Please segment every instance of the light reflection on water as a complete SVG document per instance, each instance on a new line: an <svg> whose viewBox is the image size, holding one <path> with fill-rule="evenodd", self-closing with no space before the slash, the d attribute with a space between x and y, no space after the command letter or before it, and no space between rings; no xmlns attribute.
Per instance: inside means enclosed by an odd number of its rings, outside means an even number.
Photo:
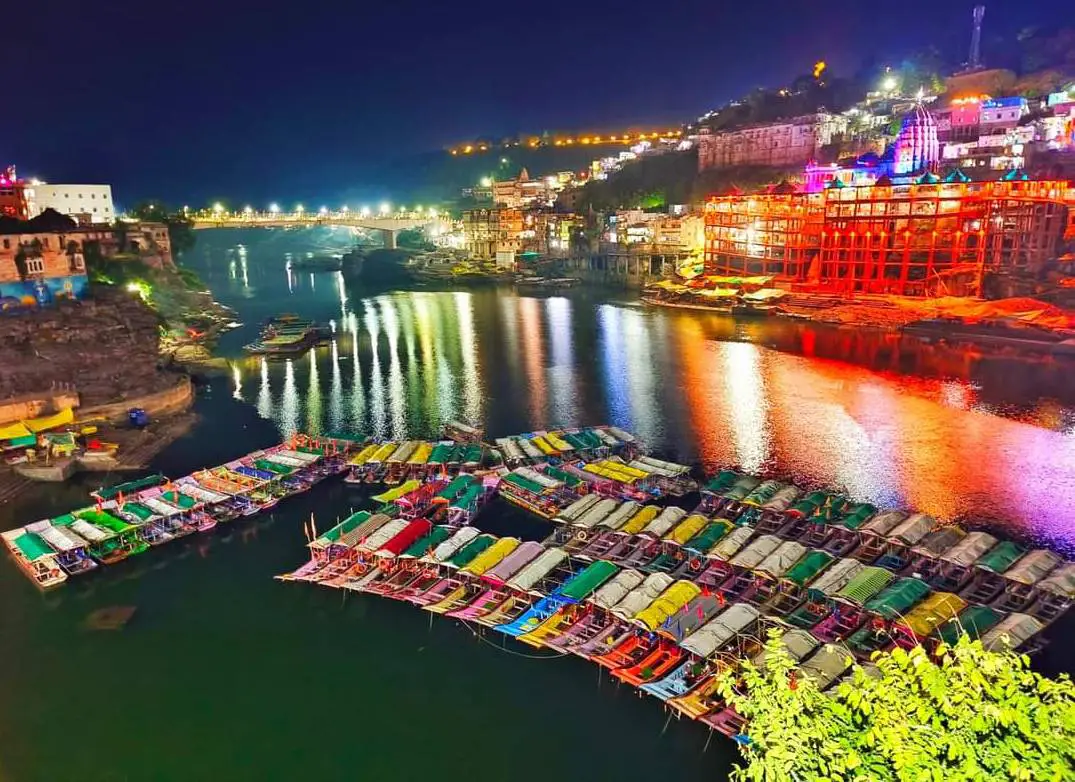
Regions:
<svg viewBox="0 0 1075 782"><path fill-rule="evenodd" d="M321 275L316 290L307 275L296 276L290 289L278 275L243 279L237 264L222 268L226 299L251 326L273 311L292 311L338 325L329 344L288 362L238 357L233 367L233 391L286 434L301 428L317 431L346 428L381 438L432 437L446 420L458 419L486 425L491 436L554 426L606 421L636 432L662 456L700 464L710 471L728 465L842 491L880 505L913 507L949 519L1009 527L1008 534L1023 534L1075 552L1075 406L1060 366L1001 361L901 342L898 337L780 323L737 323L731 319L649 310L580 291L544 298L497 290L360 294L339 275ZM255 299L241 295L247 286L260 288ZM237 346L254 337L249 331L234 338ZM270 309L243 313L255 305Z"/></svg>

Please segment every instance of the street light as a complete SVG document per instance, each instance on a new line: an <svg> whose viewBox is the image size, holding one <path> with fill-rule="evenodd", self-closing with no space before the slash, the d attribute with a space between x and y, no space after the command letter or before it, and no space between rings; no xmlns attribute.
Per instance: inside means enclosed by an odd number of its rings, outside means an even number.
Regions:
<svg viewBox="0 0 1075 782"><path fill-rule="evenodd" d="M345 214L348 213L349 209L347 205L343 205L340 210L340 212Z"/></svg>
<svg viewBox="0 0 1075 782"><path fill-rule="evenodd" d="M360 210L361 216L366 217L370 215L370 208L367 206L362 206Z"/></svg>
<svg viewBox="0 0 1075 782"><path fill-rule="evenodd" d="M295 208L296 214L301 214L303 213L304 209L303 205L301 203L296 205L296 210Z"/></svg>
<svg viewBox="0 0 1075 782"><path fill-rule="evenodd" d="M219 201L213 204L212 210L215 214L219 214L223 213L224 209L223 205Z"/></svg>
<svg viewBox="0 0 1075 782"><path fill-rule="evenodd" d="M480 183L482 187L491 187L493 182L490 177L486 176L481 178Z"/></svg>
<svg viewBox="0 0 1075 782"><path fill-rule="evenodd" d="M249 215L253 214L253 210L251 206L248 205L244 207L244 214Z"/></svg>
<svg viewBox="0 0 1075 782"><path fill-rule="evenodd" d="M319 215L323 215L321 216L327 215L328 211L327 207L326 206L322 206L319 210Z"/></svg>
<svg viewBox="0 0 1075 782"><path fill-rule="evenodd" d="M889 76L884 79L882 86L883 90L887 92L892 92L896 90L898 83L894 76Z"/></svg>
<svg viewBox="0 0 1075 782"><path fill-rule="evenodd" d="M416 206L414 211L419 214L423 213L423 207L420 205L416 205Z"/></svg>
<svg viewBox="0 0 1075 782"><path fill-rule="evenodd" d="M383 215L388 213L390 209L390 204L386 202L382 202L379 208L379 212Z"/></svg>
<svg viewBox="0 0 1075 782"><path fill-rule="evenodd" d="M275 214L279 213L280 209L279 205L275 203L271 203L269 207L270 214Z"/></svg>
<svg viewBox="0 0 1075 782"><path fill-rule="evenodd" d="M428 211L428 215L432 218L437 216L437 210L434 208L430 208Z"/></svg>

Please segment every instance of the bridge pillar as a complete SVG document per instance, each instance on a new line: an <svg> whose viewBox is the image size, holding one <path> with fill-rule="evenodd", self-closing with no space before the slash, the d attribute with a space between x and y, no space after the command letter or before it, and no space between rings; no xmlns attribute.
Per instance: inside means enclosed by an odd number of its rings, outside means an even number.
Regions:
<svg viewBox="0 0 1075 782"><path fill-rule="evenodd" d="M396 239L397 232L393 229L378 229L381 233L384 249L397 249Z"/></svg>

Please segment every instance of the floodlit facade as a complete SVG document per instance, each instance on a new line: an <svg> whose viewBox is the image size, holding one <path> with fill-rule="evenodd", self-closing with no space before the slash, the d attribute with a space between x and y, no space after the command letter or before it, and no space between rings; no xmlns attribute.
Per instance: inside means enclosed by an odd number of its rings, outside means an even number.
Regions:
<svg viewBox="0 0 1075 782"><path fill-rule="evenodd" d="M27 187L26 193L31 218L50 208L83 224L111 223L116 219L110 185L33 184Z"/></svg>
<svg viewBox="0 0 1075 782"><path fill-rule="evenodd" d="M1075 204L1075 191L1064 181L941 182L927 177L914 184L834 187L815 193L776 193L712 198L707 205L705 266L707 274L734 275L772 275L786 282L822 290L907 295L980 294L985 272L1034 271L1058 255L1065 232L1069 230L1069 206Z"/></svg>
<svg viewBox="0 0 1075 782"><path fill-rule="evenodd" d="M831 143L833 136L847 129L847 117L819 112L782 121L747 127L739 130L713 133L703 128L698 137L698 150L699 170L720 167L744 165L760 165L783 166L804 164L816 157L821 147Z"/></svg>

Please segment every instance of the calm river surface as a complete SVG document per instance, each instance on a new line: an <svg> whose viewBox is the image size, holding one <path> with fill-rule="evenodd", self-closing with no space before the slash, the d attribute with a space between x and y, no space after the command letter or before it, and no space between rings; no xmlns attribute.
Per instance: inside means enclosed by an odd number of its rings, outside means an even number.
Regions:
<svg viewBox="0 0 1075 782"><path fill-rule="evenodd" d="M731 318L646 309L620 293L587 289L549 297L520 295L509 289L372 291L337 274L287 274L285 254L346 249L344 232L203 232L191 263L246 325L223 338L222 351L236 358L231 376L214 379L198 399L198 429L163 453L156 466L174 476L227 460L299 430L351 429L385 437L431 436L450 418L479 422L494 436L544 427L609 422L639 434L657 454L715 469L726 464L837 489L880 505L911 507L1075 555L1075 365L989 358L901 341L899 337L788 323L735 322ZM660 706L597 677L594 666L575 659L531 659L519 645L484 644L461 626L388 601L271 580L305 560L302 524L313 512L322 528L368 500L337 482L280 505L273 514L170 545L42 596L7 560L0 565L0 781L283 780L548 780L723 779L736 751L716 738L704 754L707 732L684 721L667 726ZM282 310L334 323L335 341L297 360L277 363L242 357L241 345L256 338L258 322ZM95 483L87 479L0 509L4 528L76 507ZM548 525L496 504L478 518L490 531L540 539ZM91 632L82 625L90 611L120 604L138 608L122 632ZM1075 635L1070 616L1050 632L1054 642L1038 660L1049 671L1072 669L1063 652Z"/></svg>

